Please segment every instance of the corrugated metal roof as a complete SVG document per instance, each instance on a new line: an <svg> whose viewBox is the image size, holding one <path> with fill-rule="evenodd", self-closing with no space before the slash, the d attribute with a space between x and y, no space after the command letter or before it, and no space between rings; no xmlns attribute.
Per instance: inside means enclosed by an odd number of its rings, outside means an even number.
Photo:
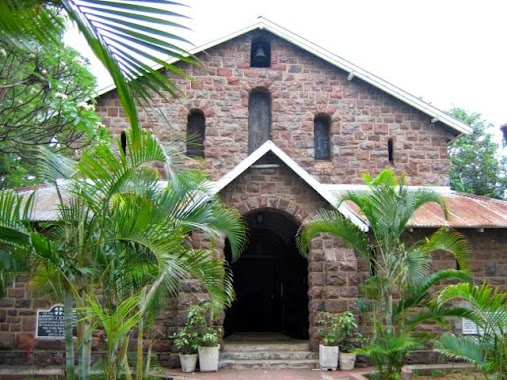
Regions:
<svg viewBox="0 0 507 380"><path fill-rule="evenodd" d="M457 192L449 190L440 192L444 199L448 209L449 219L445 220L443 212L437 204L433 203L428 203L419 208L409 222L407 227L418 228L430 228L449 227L457 229L464 228L507 228L507 201L503 201L471 194ZM344 202L349 209L361 218L359 211L356 205L349 202ZM344 188L337 190L330 190L338 200L345 190ZM359 186L355 186L350 190L357 190Z"/></svg>
<svg viewBox="0 0 507 380"><path fill-rule="evenodd" d="M34 196L31 220L39 222L44 221L52 221L58 219L59 213L58 205L59 203L57 193L53 186L46 187L42 187L20 191L19 194L26 198Z"/></svg>
<svg viewBox="0 0 507 380"><path fill-rule="evenodd" d="M313 43L269 20L259 17L257 22L245 28L191 50L190 54L195 55L213 47L237 37L255 30L266 30L283 39L311 53L337 67L349 73L350 80L356 77L385 92L405 103L428 115L434 122L439 121L460 133L469 134L473 131L470 126L454 117L417 97L407 92L343 58ZM98 90L98 97L115 89L115 85L110 85ZM179 60L174 58L166 61L173 64ZM160 69L162 65L154 65L153 69Z"/></svg>
<svg viewBox="0 0 507 380"><path fill-rule="evenodd" d="M445 220L442 212L436 204L426 204L419 210L416 213L409 223L410 227L433 227L448 226L454 228L507 228L507 201L502 201L475 195L455 192L447 194L443 194L449 213L449 220Z"/></svg>
<svg viewBox="0 0 507 380"><path fill-rule="evenodd" d="M445 220L442 210L435 203L428 203L422 206L409 221L408 226L414 228L437 228L446 226L453 228L507 228L507 201L503 201L480 196L452 191L447 187L430 187L429 188L440 193L446 202L449 214L449 219ZM235 178L245 171L249 167L260 157L268 151L272 151L299 176L305 180L312 188L332 205L336 205L343 194L350 190L354 191L367 189L366 185L348 185L320 184L274 144L270 141L253 153L235 168L220 180L214 184L214 190L218 192L225 187ZM19 191L22 195L28 197L35 191L34 207L32 215L32 221L45 221L56 220L59 215L57 194L54 187L39 187L41 188ZM346 216L362 227L366 226L364 218L360 214L356 204L345 202L340 206L340 211ZM416 189L422 187L408 186L409 189ZM168 182L162 181L160 186L164 186Z"/></svg>

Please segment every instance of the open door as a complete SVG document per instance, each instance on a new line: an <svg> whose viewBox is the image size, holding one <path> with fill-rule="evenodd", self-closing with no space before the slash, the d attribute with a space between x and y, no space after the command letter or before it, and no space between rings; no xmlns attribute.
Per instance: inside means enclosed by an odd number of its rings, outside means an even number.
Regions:
<svg viewBox="0 0 507 380"><path fill-rule="evenodd" d="M306 259L300 256L295 245L295 236L298 226L282 214L262 211L248 216L247 221L250 234L249 244L242 256L235 262L231 263L230 251L226 248L226 258L230 263L234 277L234 286L236 293L236 300L231 308L227 310L224 325L226 335L244 332L265 332L282 333L293 338L308 339L308 302L307 263Z"/></svg>

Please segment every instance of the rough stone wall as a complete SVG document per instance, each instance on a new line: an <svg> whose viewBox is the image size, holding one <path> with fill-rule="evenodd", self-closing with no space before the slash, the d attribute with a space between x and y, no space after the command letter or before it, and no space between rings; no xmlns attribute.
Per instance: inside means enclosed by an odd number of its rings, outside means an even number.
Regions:
<svg viewBox="0 0 507 380"><path fill-rule="evenodd" d="M476 229L464 229L457 231L463 234L469 243L473 254L469 258L469 266L476 284L480 284L485 281L492 286L497 286L507 292L507 231L504 229L486 229L482 232ZM447 255L442 254L434 257L433 264L436 269L449 268L455 268L457 264Z"/></svg>
<svg viewBox="0 0 507 380"><path fill-rule="evenodd" d="M499 229L485 229L481 231L477 229L465 229L457 230L468 242L472 253L468 258L469 268L476 284L480 284L485 281L492 286L497 286L506 291L507 291L507 233L506 229L497 228ZM444 252L437 252L432 257L432 270L452 269L456 269L457 265L452 255ZM418 229L411 234L414 239L421 239L433 233L435 229Z"/></svg>
<svg viewBox="0 0 507 380"><path fill-rule="evenodd" d="M272 123L271 138L279 147L322 183L362 183L361 173L368 172L374 174L391 165L388 161L388 139L392 139L394 150L394 170L407 173L410 185L448 185L448 165L447 142L450 137L449 131L440 124L431 125L429 117L393 98L356 78L349 81L346 73L281 39L271 36L271 68L249 68L250 46L253 34L248 34L226 42L197 55L203 66L179 65L194 81L173 78L183 94L179 99L164 100L155 95L154 106L140 112L142 127L152 129L162 142L182 153L178 163L192 166L197 164L184 157L184 140L188 113L193 110L201 110L206 118L205 161L197 165L207 170L216 181L248 155L248 97L253 89L265 89L272 95ZM329 161L314 161L313 123L315 116L327 115L330 119L331 157ZM99 98L98 107L104 122L116 135L127 126L115 93L111 92Z"/></svg>
<svg viewBox="0 0 507 380"><path fill-rule="evenodd" d="M37 363L39 365L59 365L63 363L63 341L59 340L35 339L36 317L36 313L37 309L48 309L52 304L43 298L34 298L32 293L27 286L28 277L23 275L18 277L11 287L8 288L6 296L0 300L0 365L28 365Z"/></svg>

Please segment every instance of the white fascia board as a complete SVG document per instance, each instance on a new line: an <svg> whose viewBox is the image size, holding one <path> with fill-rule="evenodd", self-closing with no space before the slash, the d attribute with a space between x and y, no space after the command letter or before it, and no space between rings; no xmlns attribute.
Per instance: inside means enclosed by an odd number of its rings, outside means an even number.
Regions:
<svg viewBox="0 0 507 380"><path fill-rule="evenodd" d="M361 191L368 190L368 185L362 184L322 184L320 185L328 191L335 192L357 191ZM416 191L414 190L424 189L433 191L440 194L448 194L452 192L449 186L403 186L410 191Z"/></svg>
<svg viewBox="0 0 507 380"><path fill-rule="evenodd" d="M367 71L305 39L298 35L270 21L263 19L266 29L286 40L330 63L352 74L351 80L357 77L389 94L394 97L426 114L433 119L435 118L445 124L461 133L468 134L472 133L472 128L468 125L428 103Z"/></svg>

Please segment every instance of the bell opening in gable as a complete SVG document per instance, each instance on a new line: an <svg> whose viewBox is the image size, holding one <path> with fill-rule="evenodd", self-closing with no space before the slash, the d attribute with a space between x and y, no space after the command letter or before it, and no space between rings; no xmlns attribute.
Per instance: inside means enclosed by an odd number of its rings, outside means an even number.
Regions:
<svg viewBox="0 0 507 380"><path fill-rule="evenodd" d="M250 66L257 68L269 68L271 61L271 47L269 42L261 40L254 40L251 45L251 53Z"/></svg>

